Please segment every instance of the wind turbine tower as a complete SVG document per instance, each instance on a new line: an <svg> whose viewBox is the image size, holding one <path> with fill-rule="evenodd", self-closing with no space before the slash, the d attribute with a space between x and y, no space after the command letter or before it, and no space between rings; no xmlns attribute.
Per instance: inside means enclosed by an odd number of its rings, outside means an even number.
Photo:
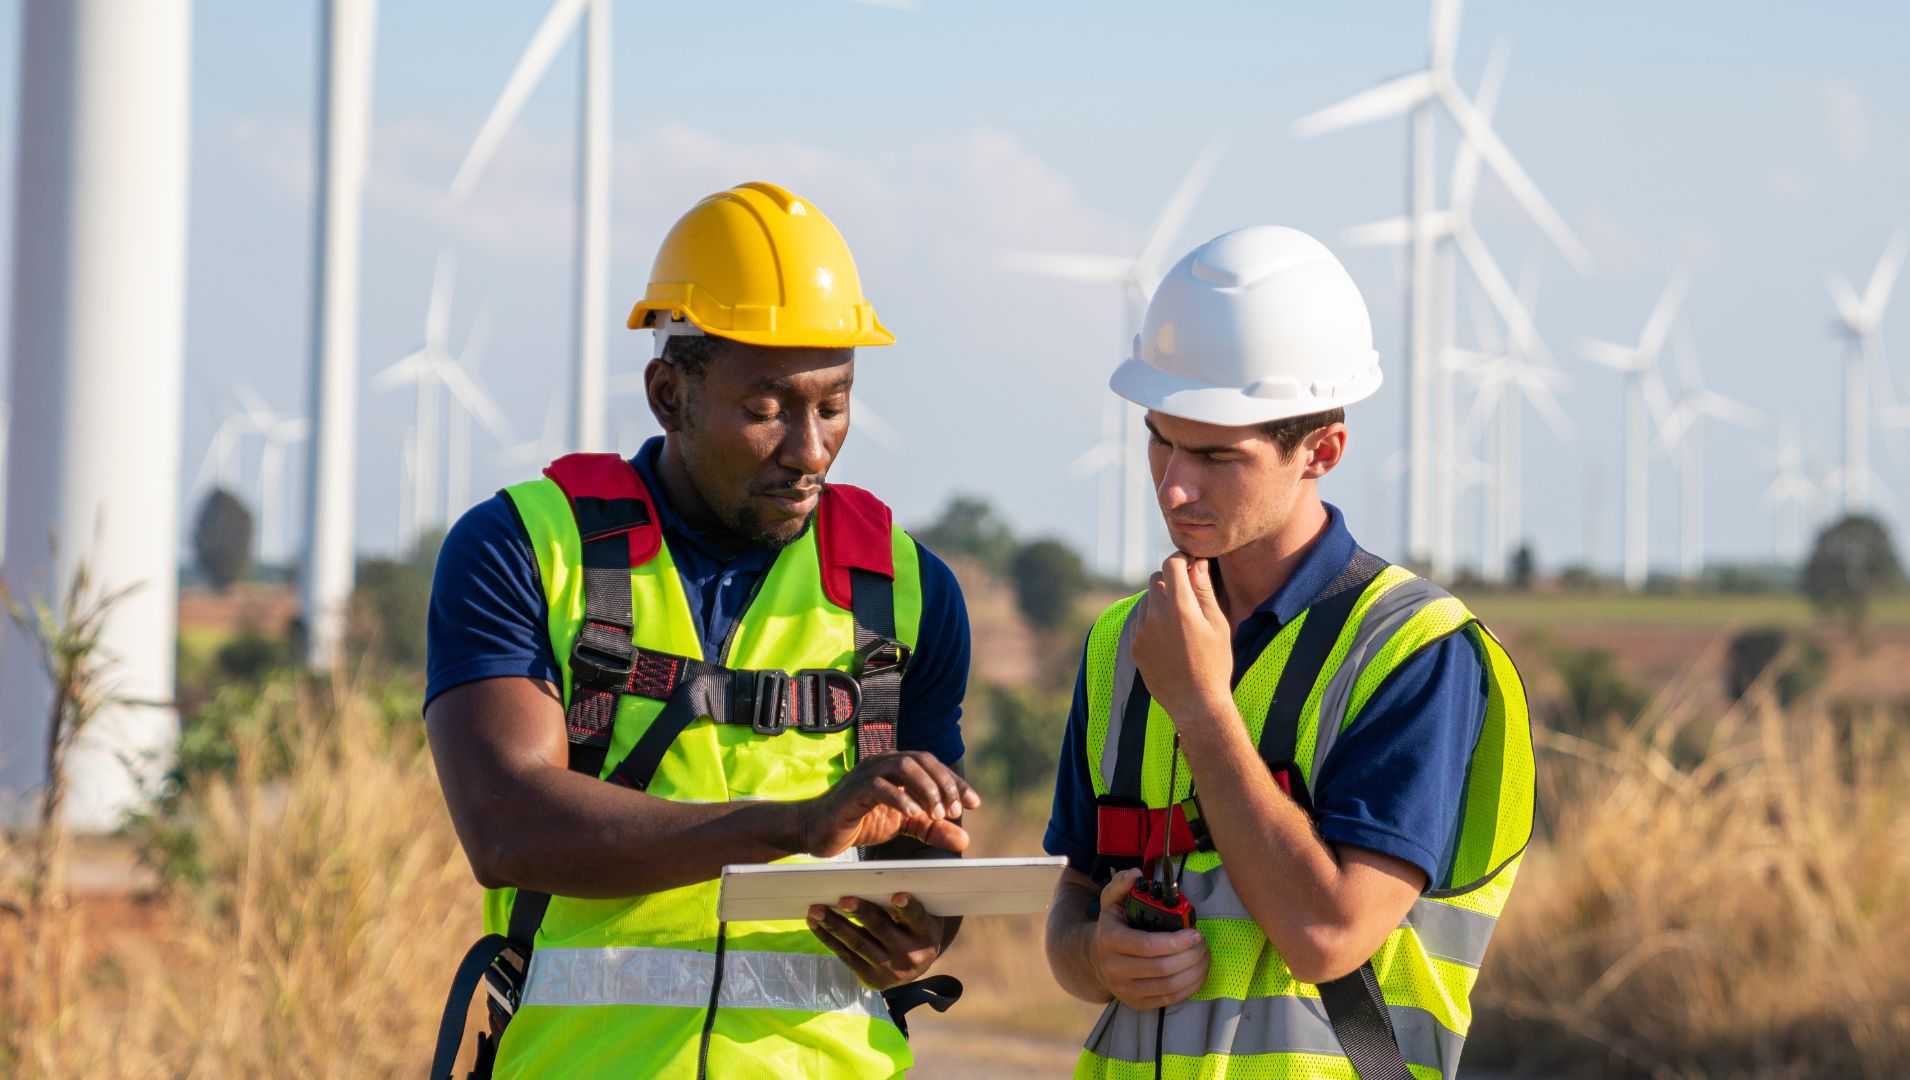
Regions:
<svg viewBox="0 0 1910 1080"><path fill-rule="evenodd" d="M1624 521L1623 576L1627 588L1637 590L1645 586L1648 568L1648 453L1651 441L1648 426L1654 419L1662 425L1672 410L1655 366L1689 284L1688 274L1681 270L1674 273L1661 294L1635 346L1624 346L1600 340L1581 339L1579 346L1582 357L1623 372L1627 376L1624 412Z"/></svg>
<svg viewBox="0 0 1910 1080"><path fill-rule="evenodd" d="M318 172L311 373L312 444L307 491L306 539L300 574L300 610L306 633L307 665L323 671L337 663L354 575L354 557L358 303L361 208L371 97L376 0L327 0L317 148Z"/></svg>
<svg viewBox="0 0 1910 1080"><path fill-rule="evenodd" d="M191 7L187 0L32 0L22 5L10 351L11 451L8 455L5 584L19 598L47 597L57 610L82 563L100 594L130 590L111 610L98 640L113 698L93 719L66 757L65 823L90 832L114 829L167 769L178 732L174 696L190 98ZM54 692L35 643L10 623L0 628L0 824L20 823L45 782L46 742Z"/></svg>
<svg viewBox="0 0 1910 1080"><path fill-rule="evenodd" d="M1864 513L1870 506L1873 476L1869 463L1870 380L1874 380L1891 418L1895 416L1890 376L1885 360L1881 335L1881 319L1906 256L1905 234L1899 231L1891 238L1861 297L1841 274L1832 272L1826 281L1838 311L1838 321L1833 328L1848 341L1844 367L1844 458L1839 474L1844 514Z"/></svg>

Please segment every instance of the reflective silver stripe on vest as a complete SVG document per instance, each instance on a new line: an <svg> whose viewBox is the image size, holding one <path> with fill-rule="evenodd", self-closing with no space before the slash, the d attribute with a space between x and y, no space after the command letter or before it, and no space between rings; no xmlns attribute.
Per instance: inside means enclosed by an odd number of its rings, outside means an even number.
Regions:
<svg viewBox="0 0 1910 1080"><path fill-rule="evenodd" d="M1315 786L1320 767L1340 732L1356 684L1367 665L1386 643L1413 615L1427 604L1451 594L1425 578L1415 577L1400 583L1374 601L1363 616L1346 655L1322 695L1311 774L1307 778L1309 789Z"/></svg>
<svg viewBox="0 0 1910 1080"><path fill-rule="evenodd" d="M523 1000L524 1006L633 1006L706 1007L715 970L715 955L698 951L650 947L609 947L605 948L540 948L533 954ZM782 1009L813 1013L846 1013L887 1020L890 1015L879 993L862 986L850 970L833 955L734 950L726 952L718 1007Z"/></svg>
<svg viewBox="0 0 1910 1080"><path fill-rule="evenodd" d="M1497 921L1493 916L1420 897L1400 925L1413 928L1429 956L1476 968L1481 965Z"/></svg>
<svg viewBox="0 0 1910 1080"><path fill-rule="evenodd" d="M1413 929L1428 955L1476 968L1481 964L1496 923L1494 917L1420 897L1398 925ZM1253 920L1223 865L1207 871L1184 870L1181 879L1181 890L1201 919Z"/></svg>
<svg viewBox="0 0 1910 1080"><path fill-rule="evenodd" d="M1160 1048L1168 1055L1199 1057L1213 1055L1253 1055L1286 1052L1341 1056L1345 1054L1319 999L1284 995L1264 998L1186 1001L1167 1009ZM1465 1038L1441 1026L1429 1011L1395 1004L1388 1009L1405 1061L1438 1069L1445 1078L1455 1077ZM1116 1002L1109 1006L1089 1036L1085 1047L1097 1056L1125 1062L1150 1063L1156 1059L1156 1011L1138 1012Z"/></svg>
<svg viewBox="0 0 1910 1080"><path fill-rule="evenodd" d="M1139 628L1138 614L1141 605L1138 601L1128 611L1118 636L1118 646L1112 682L1109 718L1100 765L1103 784L1111 788L1119 754L1120 738L1126 710L1126 704L1136 678L1137 669L1131 654L1132 641Z"/></svg>

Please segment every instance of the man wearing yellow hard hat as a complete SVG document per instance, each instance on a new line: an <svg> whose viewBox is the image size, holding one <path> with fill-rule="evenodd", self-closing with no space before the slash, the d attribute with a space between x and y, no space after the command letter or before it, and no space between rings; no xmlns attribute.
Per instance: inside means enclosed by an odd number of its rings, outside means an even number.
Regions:
<svg viewBox="0 0 1910 1080"><path fill-rule="evenodd" d="M573 453L468 512L447 535L434 579L428 635L427 730L452 819L484 894L485 932L456 977L433 1075L449 1075L469 996L482 983L491 1022L479 1036L479 1074L503 1077L863 1077L896 1075L912 1064L899 1014L924 999L942 1008L956 988L925 975L956 929L906 896L811 909L808 922L719 922L717 875L726 863L897 857L966 847L962 813L980 802L961 774L960 710L970 656L966 613L953 574L900 528L872 494L824 480L848 433L856 346L889 345L838 230L813 204L769 183L748 183L701 200L667 234L628 326L653 331L657 350L645 373L649 407L663 431L631 458Z"/></svg>

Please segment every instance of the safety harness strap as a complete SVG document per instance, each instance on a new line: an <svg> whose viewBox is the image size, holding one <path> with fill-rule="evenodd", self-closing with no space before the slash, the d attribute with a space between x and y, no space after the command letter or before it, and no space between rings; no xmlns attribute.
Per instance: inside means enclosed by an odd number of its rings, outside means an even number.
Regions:
<svg viewBox="0 0 1910 1080"><path fill-rule="evenodd" d="M1292 650L1283 667L1271 699L1258 744L1259 754L1277 783L1305 809L1312 810L1307 780L1294 765L1301 713L1360 597L1389 563L1358 548L1354 556L1325 592L1308 607Z"/></svg>
<svg viewBox="0 0 1910 1080"><path fill-rule="evenodd" d="M483 937L470 947L456 969L441 1019L429 1076L431 1080L450 1080L459 1048L462 1041L469 1004L481 980L499 963L514 960L516 969L521 975L525 962L523 957L517 956L518 948L509 937L494 934ZM488 1064L481 1047L479 1069L474 1075L489 1076Z"/></svg>
<svg viewBox="0 0 1910 1080"><path fill-rule="evenodd" d="M1399 1047L1396 1033L1372 964L1368 961L1352 973L1319 985L1318 989L1332 1028L1360 1080L1414 1080Z"/></svg>

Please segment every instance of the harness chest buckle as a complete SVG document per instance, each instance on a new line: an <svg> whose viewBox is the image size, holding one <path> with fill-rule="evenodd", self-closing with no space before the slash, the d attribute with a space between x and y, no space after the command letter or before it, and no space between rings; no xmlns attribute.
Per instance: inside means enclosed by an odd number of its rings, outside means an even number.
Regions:
<svg viewBox="0 0 1910 1080"><path fill-rule="evenodd" d="M898 674L905 672L913 651L903 642L890 638L878 636L858 649L854 655L852 671L857 679L864 679L893 671Z"/></svg>
<svg viewBox="0 0 1910 1080"><path fill-rule="evenodd" d="M788 707L790 675L778 669L761 669L741 673L745 678L738 680L747 688L744 701L737 703L746 711L752 730L761 735L772 736L779 735L789 728Z"/></svg>
<svg viewBox="0 0 1910 1080"><path fill-rule="evenodd" d="M591 641L588 636L581 634L575 640L571 656L572 680L597 689L619 689L627 685L635 667L635 649L627 646L620 650Z"/></svg>

